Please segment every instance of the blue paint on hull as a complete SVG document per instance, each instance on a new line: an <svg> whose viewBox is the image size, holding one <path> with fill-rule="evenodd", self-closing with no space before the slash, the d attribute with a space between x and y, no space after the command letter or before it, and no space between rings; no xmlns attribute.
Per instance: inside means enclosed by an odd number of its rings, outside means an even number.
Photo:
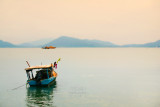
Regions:
<svg viewBox="0 0 160 107"><path fill-rule="evenodd" d="M30 86L38 86L39 85L44 86L48 85L52 82L56 80L56 77L50 77L49 79L45 79L40 81L40 83L37 83L36 80L29 80L27 81Z"/></svg>

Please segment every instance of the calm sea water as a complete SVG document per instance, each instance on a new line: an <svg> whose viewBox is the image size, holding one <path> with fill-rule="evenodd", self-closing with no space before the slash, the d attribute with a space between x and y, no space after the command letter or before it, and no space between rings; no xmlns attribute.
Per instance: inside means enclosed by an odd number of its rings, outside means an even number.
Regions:
<svg viewBox="0 0 160 107"><path fill-rule="evenodd" d="M160 107L160 48L58 48L54 50L46 50L35 48L30 49L28 48L1 48L0 51L0 107L29 107L33 106L37 107L40 106L44 107L48 106L53 107ZM43 65L52 63L59 58L62 60L58 64L58 69L56 69L58 76L55 84L48 87L30 87L25 85L27 78L24 68L28 67L25 61L29 61L31 66L45 64Z"/></svg>

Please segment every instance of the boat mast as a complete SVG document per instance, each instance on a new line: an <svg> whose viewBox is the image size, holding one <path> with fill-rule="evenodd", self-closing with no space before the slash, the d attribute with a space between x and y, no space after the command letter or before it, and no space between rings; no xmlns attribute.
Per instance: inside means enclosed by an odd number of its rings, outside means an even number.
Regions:
<svg viewBox="0 0 160 107"><path fill-rule="evenodd" d="M32 76L32 80L34 78L32 70L31 69ZM30 63L29 65L28 61L26 61L29 67L30 67ZM28 71L27 75L28 77L28 73L29 73ZM30 78L30 75L29 76Z"/></svg>

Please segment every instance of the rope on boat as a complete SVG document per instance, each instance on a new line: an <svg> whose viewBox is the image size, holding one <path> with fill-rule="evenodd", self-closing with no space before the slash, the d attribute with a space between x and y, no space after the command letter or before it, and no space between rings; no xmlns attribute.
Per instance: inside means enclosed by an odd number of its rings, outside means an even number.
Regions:
<svg viewBox="0 0 160 107"><path fill-rule="evenodd" d="M24 84L15 88L11 89L14 90L15 90L24 86L28 84L27 82L26 84Z"/></svg>

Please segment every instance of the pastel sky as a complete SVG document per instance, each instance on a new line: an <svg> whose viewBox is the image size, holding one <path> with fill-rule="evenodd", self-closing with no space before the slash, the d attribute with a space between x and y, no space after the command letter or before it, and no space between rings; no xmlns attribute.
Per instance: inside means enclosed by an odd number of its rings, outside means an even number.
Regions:
<svg viewBox="0 0 160 107"><path fill-rule="evenodd" d="M56 38L62 36L67 36L74 37L82 39L95 39L113 42L113 43L120 44L144 43L153 41L160 40L160 0L0 0L0 39L6 41L17 44L20 43L37 40L45 38Z"/></svg>

